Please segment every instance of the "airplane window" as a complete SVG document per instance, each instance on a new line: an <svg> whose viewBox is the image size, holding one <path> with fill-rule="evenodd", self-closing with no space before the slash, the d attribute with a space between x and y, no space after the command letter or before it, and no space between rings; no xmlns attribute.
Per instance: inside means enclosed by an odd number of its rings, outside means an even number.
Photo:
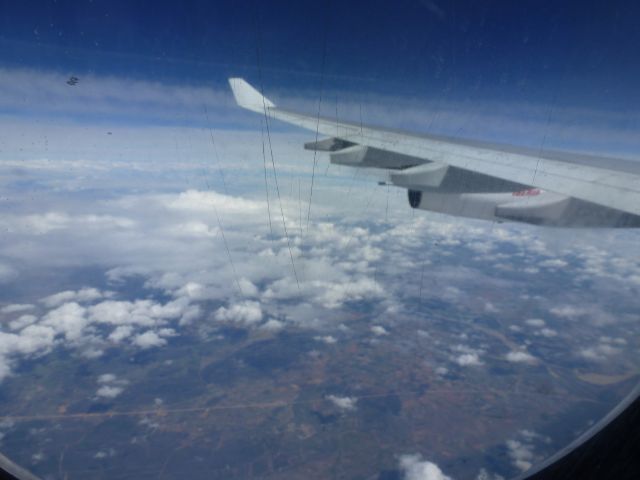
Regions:
<svg viewBox="0 0 640 480"><path fill-rule="evenodd" d="M5 3L0 16L0 435L1 466L23 479L129 478L497 480L524 476L585 433L637 389L640 360L640 255L640 138L637 6L630 2L489 2L425 0L330 2L92 2Z"/></svg>

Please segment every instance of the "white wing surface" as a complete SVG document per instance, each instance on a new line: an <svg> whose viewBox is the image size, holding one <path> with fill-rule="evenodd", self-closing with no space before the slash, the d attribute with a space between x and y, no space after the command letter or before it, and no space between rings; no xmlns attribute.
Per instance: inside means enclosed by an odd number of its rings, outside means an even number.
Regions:
<svg viewBox="0 0 640 480"><path fill-rule="evenodd" d="M442 164L512 182L531 186L636 215L640 215L640 172L616 171L603 165L597 166L545 157L543 151L542 156L515 152L508 148L489 147L468 142L432 136L423 136L379 128L363 126L310 115L296 113L281 109L241 78L230 78L229 82L239 106L303 128L352 143Z"/></svg>

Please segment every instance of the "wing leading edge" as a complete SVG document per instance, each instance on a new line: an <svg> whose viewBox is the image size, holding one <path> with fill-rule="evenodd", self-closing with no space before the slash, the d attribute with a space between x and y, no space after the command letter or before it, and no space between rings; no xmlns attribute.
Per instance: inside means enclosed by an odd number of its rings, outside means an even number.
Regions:
<svg viewBox="0 0 640 480"><path fill-rule="evenodd" d="M361 125L292 112L279 108L244 80L240 78L230 78L229 82L238 106L339 140L349 145L360 146L413 158L424 163L433 163L521 185L533 187L635 216L640 216L640 173L621 172L600 166L587 165L515 152L468 142L429 136L423 136Z"/></svg>

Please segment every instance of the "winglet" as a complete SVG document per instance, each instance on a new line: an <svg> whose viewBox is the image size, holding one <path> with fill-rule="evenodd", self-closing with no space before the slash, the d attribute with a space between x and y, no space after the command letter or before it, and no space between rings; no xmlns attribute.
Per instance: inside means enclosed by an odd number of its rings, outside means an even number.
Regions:
<svg viewBox="0 0 640 480"><path fill-rule="evenodd" d="M242 78L229 78L229 83L236 101L239 106L257 112L263 112L265 108L271 108L275 107L275 104L269 100Z"/></svg>

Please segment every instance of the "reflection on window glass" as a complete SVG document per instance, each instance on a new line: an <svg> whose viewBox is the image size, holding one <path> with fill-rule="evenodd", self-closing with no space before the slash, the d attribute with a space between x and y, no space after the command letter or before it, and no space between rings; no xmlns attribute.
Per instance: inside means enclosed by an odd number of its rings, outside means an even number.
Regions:
<svg viewBox="0 0 640 480"><path fill-rule="evenodd" d="M2 19L0 76L0 452L41 478L250 478L505 479L528 471L584 433L633 390L638 380L640 178L636 7L567 2L537 6L408 0L403 2L295 3L189 2L183 5L50 2L37 9L8 5Z"/></svg>

